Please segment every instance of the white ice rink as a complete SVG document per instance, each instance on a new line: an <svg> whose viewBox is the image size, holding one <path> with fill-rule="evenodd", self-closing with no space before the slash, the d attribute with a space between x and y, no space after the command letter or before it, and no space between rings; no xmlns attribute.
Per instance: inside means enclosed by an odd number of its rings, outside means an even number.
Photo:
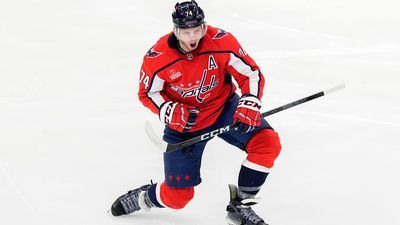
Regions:
<svg viewBox="0 0 400 225"><path fill-rule="evenodd" d="M137 84L142 57L158 38L171 30L172 26L170 17L175 1L157 0L136 1L120 0L2 0L0 4L0 225L210 225L225 224L225 207L228 200L228 184L235 182L245 154L217 139L209 142L203 158L202 175L203 183L196 188L196 196L184 210L154 209L150 214L140 213L116 219L106 212L115 198L129 190L153 180L163 180L162 154L143 133L146 120L158 125L157 117L141 105L137 98ZM260 195L264 201L253 208L272 225L400 225L400 4L399 0L286 0L220 1L199 0L209 24L233 32L267 77L263 112L346 81L346 89L272 116L267 119L279 133L283 146L282 152Z"/></svg>

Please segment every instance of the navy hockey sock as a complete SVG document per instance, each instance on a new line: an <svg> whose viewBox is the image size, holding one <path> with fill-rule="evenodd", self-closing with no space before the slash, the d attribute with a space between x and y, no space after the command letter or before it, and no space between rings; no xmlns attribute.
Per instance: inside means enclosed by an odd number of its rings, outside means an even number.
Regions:
<svg viewBox="0 0 400 225"><path fill-rule="evenodd" d="M151 186L148 190L147 193L150 200L152 204L156 207L160 208L164 208L157 199L157 195L156 190L157 192L157 186L158 184L157 183L152 185Z"/></svg>
<svg viewBox="0 0 400 225"><path fill-rule="evenodd" d="M238 183L239 189L238 197L241 199L244 199L255 196L259 191L261 187L264 183L269 173L267 172L263 172L253 169L247 167L243 165L242 165L240 170Z"/></svg>

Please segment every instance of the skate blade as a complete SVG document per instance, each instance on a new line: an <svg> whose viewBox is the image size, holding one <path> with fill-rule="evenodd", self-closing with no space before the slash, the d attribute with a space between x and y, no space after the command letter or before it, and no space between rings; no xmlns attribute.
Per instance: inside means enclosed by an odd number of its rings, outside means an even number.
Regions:
<svg viewBox="0 0 400 225"><path fill-rule="evenodd" d="M226 220L227 224L232 225L240 225L240 222L236 221L237 220L233 220L228 216L227 215Z"/></svg>

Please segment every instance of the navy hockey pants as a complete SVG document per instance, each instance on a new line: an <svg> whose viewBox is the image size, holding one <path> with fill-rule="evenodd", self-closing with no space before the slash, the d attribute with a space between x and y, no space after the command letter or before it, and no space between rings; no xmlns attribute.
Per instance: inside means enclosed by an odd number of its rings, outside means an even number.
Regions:
<svg viewBox="0 0 400 225"><path fill-rule="evenodd" d="M168 153L164 153L164 164L165 182L168 186L180 188L191 187L195 186L201 183L201 177L200 172L202 155L207 142L212 139L206 140L176 151ZM197 136L233 123L233 116L236 109L239 98L239 96L235 93L228 99L220 116L214 124L202 130L188 133L179 133L165 126L164 133L163 139L168 143L174 144ZM272 130L272 128L263 117L261 121L261 126L248 133L242 133L239 131L233 130L217 136L221 138L230 144L235 146L242 150L245 150L246 145L250 138L261 129L267 128Z"/></svg>

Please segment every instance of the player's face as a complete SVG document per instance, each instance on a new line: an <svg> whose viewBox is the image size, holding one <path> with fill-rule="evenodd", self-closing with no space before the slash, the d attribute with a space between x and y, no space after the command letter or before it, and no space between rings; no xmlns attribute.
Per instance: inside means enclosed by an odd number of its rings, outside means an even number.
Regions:
<svg viewBox="0 0 400 225"><path fill-rule="evenodd" d="M194 28L184 29L178 29L175 33L179 41L180 46L187 52L189 52L193 51L198 47L200 39L205 35L207 28L208 27L204 24L202 25Z"/></svg>

